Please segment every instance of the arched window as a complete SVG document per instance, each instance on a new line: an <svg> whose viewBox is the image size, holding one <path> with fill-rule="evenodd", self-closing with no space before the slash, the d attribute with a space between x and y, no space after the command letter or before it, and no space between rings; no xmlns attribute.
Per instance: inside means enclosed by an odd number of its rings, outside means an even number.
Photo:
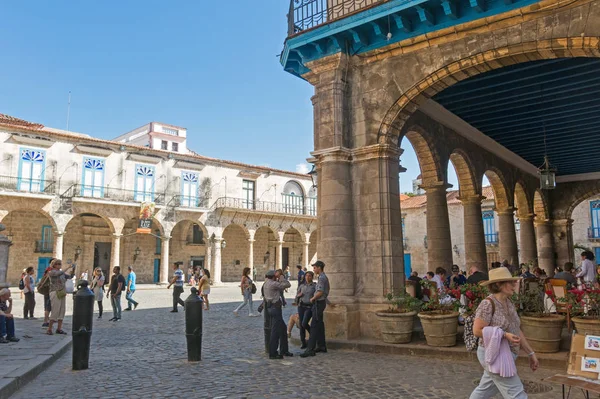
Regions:
<svg viewBox="0 0 600 399"><path fill-rule="evenodd" d="M294 181L290 181L285 184L282 195L283 198L284 210L285 213L297 214L304 214L304 193L302 188L299 183Z"/></svg>

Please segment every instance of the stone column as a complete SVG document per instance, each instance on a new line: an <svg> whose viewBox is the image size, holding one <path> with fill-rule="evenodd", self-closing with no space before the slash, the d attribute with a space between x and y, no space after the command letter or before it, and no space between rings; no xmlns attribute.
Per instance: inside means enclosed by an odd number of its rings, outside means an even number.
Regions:
<svg viewBox="0 0 600 399"><path fill-rule="evenodd" d="M538 259L538 266L544 270L548 276L552 276L555 268L555 263L554 244L552 236L553 226L551 220L535 220L535 226L537 239Z"/></svg>
<svg viewBox="0 0 600 399"><path fill-rule="evenodd" d="M62 259L63 255L64 234L64 232L56 232L55 235L54 248L54 252L53 257L57 259Z"/></svg>
<svg viewBox="0 0 600 399"><path fill-rule="evenodd" d="M250 267L251 276L253 275L254 265L254 260L253 243L256 241L252 238L250 238L249 240L248 238L249 246L248 265L249 269Z"/></svg>
<svg viewBox="0 0 600 399"><path fill-rule="evenodd" d="M283 245L284 241L280 238L277 243L277 265L276 269L282 269L283 267L282 257L283 249Z"/></svg>
<svg viewBox="0 0 600 399"><path fill-rule="evenodd" d="M556 266L562 267L567 262L574 262L574 253L572 229L573 221L572 219L561 219L553 221L553 232L554 246L556 254Z"/></svg>
<svg viewBox="0 0 600 399"><path fill-rule="evenodd" d="M451 275L451 268L453 261L453 255L447 201L446 189L451 186L443 182L438 182L420 187L426 191L427 205L426 223L427 225L427 240L428 270L434 271L438 267L444 267L447 271L447 275Z"/></svg>
<svg viewBox="0 0 600 399"><path fill-rule="evenodd" d="M484 229L482 216L481 201L485 198L479 195L465 196L460 198L463 206L464 218L464 232L465 252L466 266L467 272L472 265L482 271L487 271L488 269Z"/></svg>
<svg viewBox="0 0 600 399"><path fill-rule="evenodd" d="M222 237L214 237L214 243L215 247L214 248L214 272L212 276L212 280L214 284L222 284L221 277L221 252L222 248L221 247L223 239Z"/></svg>
<svg viewBox="0 0 600 399"><path fill-rule="evenodd" d="M170 275L169 270L170 265L169 260L169 245L171 237L163 236L161 242L162 247L161 250L161 254L160 277L160 283L168 283Z"/></svg>
<svg viewBox="0 0 600 399"><path fill-rule="evenodd" d="M500 261L507 260L512 266L519 266L518 249L514 220L514 208L509 207L505 209L497 210L499 222L499 251Z"/></svg>
<svg viewBox="0 0 600 399"><path fill-rule="evenodd" d="M10 240L4 235L0 233L0 289L9 287L9 284L7 282L7 277L9 254L9 248L12 244ZM5 226L2 224L0 224L0 231L5 230Z"/></svg>
<svg viewBox="0 0 600 399"><path fill-rule="evenodd" d="M303 244L304 262L304 267L308 268L310 265L309 252L309 248L310 242L306 242Z"/></svg>
<svg viewBox="0 0 600 399"><path fill-rule="evenodd" d="M113 234L112 256L111 259L111 269L116 266L120 266L120 247L121 239L122 235L118 234Z"/></svg>
<svg viewBox="0 0 600 399"><path fill-rule="evenodd" d="M520 252L521 262L534 264L538 257L537 254L537 249L534 224L533 221L534 215L530 214L519 216L520 228Z"/></svg>
<svg viewBox="0 0 600 399"><path fill-rule="evenodd" d="M205 263L204 267L211 273L211 277L213 273L214 274L212 263L212 256L213 248L212 239L207 239L206 242L206 250Z"/></svg>

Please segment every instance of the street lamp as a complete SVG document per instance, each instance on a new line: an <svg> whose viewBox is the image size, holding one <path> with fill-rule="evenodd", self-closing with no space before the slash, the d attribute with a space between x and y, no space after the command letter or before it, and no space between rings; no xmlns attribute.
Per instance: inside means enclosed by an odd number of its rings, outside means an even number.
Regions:
<svg viewBox="0 0 600 399"><path fill-rule="evenodd" d="M538 170L538 174L540 175L540 188L546 190L550 190L556 188L556 174L557 168L551 165L546 154L544 157L544 162Z"/></svg>
<svg viewBox="0 0 600 399"><path fill-rule="evenodd" d="M317 188L318 177L318 173L314 164L313 163L311 171L307 173L310 175L312 181L313 187Z"/></svg>
<svg viewBox="0 0 600 399"><path fill-rule="evenodd" d="M135 262L139 255L140 255L141 251L138 245L134 251L133 261Z"/></svg>
<svg viewBox="0 0 600 399"><path fill-rule="evenodd" d="M221 243L221 248L224 249L225 249L227 244L225 240L223 238L223 241Z"/></svg>
<svg viewBox="0 0 600 399"><path fill-rule="evenodd" d="M74 257L76 261L80 255L81 255L82 251L81 247L79 246L77 246L75 250L75 255Z"/></svg>

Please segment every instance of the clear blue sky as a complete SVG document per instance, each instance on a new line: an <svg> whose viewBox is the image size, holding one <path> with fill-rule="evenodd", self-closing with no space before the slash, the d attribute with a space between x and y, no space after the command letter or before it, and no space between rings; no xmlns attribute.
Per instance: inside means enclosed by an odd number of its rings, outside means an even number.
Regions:
<svg viewBox="0 0 600 399"><path fill-rule="evenodd" d="M277 56L281 52L286 34L286 15L289 5L287 0L242 1L236 0L211 2L203 0L173 1L156 0L100 1L3 1L0 29L1 63L0 112L53 127L65 129L68 92L72 92L70 129L107 140L150 121L160 121L188 128L188 147L207 156L290 170L294 170L305 161L313 147L312 106L310 100L313 90L308 83L283 71ZM419 174L416 156L405 139L402 163L408 170L401 178L401 191L412 191L411 181Z"/></svg>

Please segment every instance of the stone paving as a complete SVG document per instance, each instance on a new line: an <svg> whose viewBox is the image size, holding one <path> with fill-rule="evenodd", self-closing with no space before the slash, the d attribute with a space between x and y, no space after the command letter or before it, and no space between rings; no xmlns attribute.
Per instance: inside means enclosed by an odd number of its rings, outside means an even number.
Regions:
<svg viewBox="0 0 600 399"><path fill-rule="evenodd" d="M467 398L481 374L481 367L475 363L346 351L332 351L305 360L297 356L283 360L268 360L264 352L262 317L249 318L243 310L237 318L231 312L241 301L241 296L234 284L221 288L213 288L211 294L211 310L204 313L203 360L197 363L187 363L184 329L184 312L170 313L171 292L165 289L141 290L134 295L141 304L137 310L123 313L123 320L117 323L109 322L111 309L108 301L104 301L106 315L103 320L94 324L89 370L72 372L70 351L16 394L12 398L142 398L182 397L219 398ZM544 370L532 373L519 368L522 379L536 382L556 372ZM559 386L550 392L543 393L543 398L561 398ZM288 304L284 313L286 320L295 308ZM299 353L299 348L292 346L291 351ZM190 294L187 286L184 297Z"/></svg>

